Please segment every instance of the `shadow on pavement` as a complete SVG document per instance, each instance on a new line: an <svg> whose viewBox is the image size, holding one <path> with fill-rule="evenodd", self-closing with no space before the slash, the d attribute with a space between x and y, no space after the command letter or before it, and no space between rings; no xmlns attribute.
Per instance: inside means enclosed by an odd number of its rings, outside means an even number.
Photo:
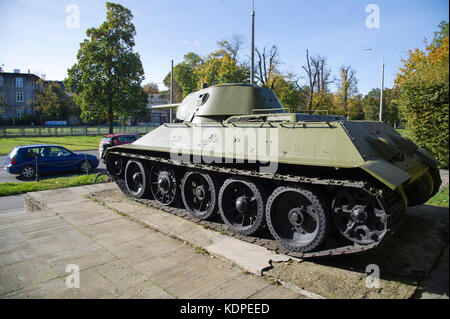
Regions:
<svg viewBox="0 0 450 319"><path fill-rule="evenodd" d="M449 213L449 208L427 205L421 205L408 209L406 218L396 232L388 238L382 246L375 250L358 255L340 256L314 260L314 263L349 270L366 274L366 267L371 264L379 266L381 279L398 281L410 285L419 285L422 292L441 295L449 295L448 278L448 272L441 272L435 280L444 284L428 284L422 288L421 284L437 266L448 269Z"/></svg>

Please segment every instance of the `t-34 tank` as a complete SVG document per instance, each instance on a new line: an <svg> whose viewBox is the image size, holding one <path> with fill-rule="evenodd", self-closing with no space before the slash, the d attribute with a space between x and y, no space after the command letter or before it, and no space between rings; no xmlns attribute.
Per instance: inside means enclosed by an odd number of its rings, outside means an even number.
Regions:
<svg viewBox="0 0 450 319"><path fill-rule="evenodd" d="M229 230L241 237L254 238L262 228L268 229L275 240L285 248L280 251L303 257L352 253L374 248L390 234L404 217L407 207L424 203L437 192L441 183L435 160L426 152L382 122L360 121L349 121L340 116L316 115L286 112L272 90L244 84L228 84L209 87L188 95L181 104L164 106L158 108L177 108L176 116L179 121L162 125L131 144L108 148L103 155L110 175L126 194L135 198L148 198L159 205L181 205L198 220L208 220L219 214Z"/></svg>

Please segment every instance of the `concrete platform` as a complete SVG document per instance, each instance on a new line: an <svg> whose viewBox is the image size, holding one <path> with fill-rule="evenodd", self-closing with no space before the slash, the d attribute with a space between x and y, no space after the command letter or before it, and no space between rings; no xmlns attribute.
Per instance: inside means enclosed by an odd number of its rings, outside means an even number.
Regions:
<svg viewBox="0 0 450 319"><path fill-rule="evenodd" d="M0 214L0 298L205 298L306 298L302 294L274 284L264 278L247 273L237 266L207 254L200 250L162 233L141 225L85 197L89 193L115 188L112 184L105 184L31 193L26 196L26 210ZM79 267L80 288L68 288L66 284L67 275L66 266L73 263Z"/></svg>
<svg viewBox="0 0 450 319"><path fill-rule="evenodd" d="M406 298L419 297L448 298L448 275L441 270L436 269L437 265L442 269L448 268L448 257L445 253L448 248L448 209L434 206L424 205L408 209L408 215L401 228L380 248L375 251L364 254L302 261L290 259L288 256L275 254L263 248L203 228L199 225L181 218L137 203L127 198L116 188L92 194L95 198L120 214L127 216L136 221L186 242L203 248L211 254L230 261L250 272L271 278L289 288L315 298ZM380 288L367 288L366 283L367 276L366 269L367 265L377 265L380 271Z"/></svg>
<svg viewBox="0 0 450 319"><path fill-rule="evenodd" d="M63 266L75 259L80 263L90 288L80 288L76 294L68 294L67 289L62 289L58 295L71 298L91 296L114 297L179 298L299 298L303 297L322 298L448 298L448 209L423 205L408 210L408 215L401 229L381 248L374 252L365 254L304 261L292 260L287 256L274 254L265 249L207 229L176 216L144 206L124 197L114 184L104 184L62 190L31 193L26 196L25 203L31 213L20 216L10 215L0 219L0 239L6 243L6 252L0 251L0 287L3 270L9 279L11 265L18 265L24 279L31 264L21 263L36 258L47 262L60 280L65 276ZM380 272L380 286L370 288L366 285L368 265L378 265ZM31 296L45 293L46 285L53 285L50 269L43 269L40 283L32 291ZM21 296L20 291L30 291L17 288L17 279L8 282L11 291L2 297ZM89 194L107 204L102 205L87 198ZM16 240L3 240L3 234ZM19 240L26 233L25 242Z"/></svg>

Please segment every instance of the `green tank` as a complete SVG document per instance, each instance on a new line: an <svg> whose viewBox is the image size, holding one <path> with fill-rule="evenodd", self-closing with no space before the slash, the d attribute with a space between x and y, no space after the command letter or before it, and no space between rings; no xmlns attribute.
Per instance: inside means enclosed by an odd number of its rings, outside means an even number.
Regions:
<svg viewBox="0 0 450 319"><path fill-rule="evenodd" d="M173 123L165 123L131 144L108 148L103 155L109 174L127 195L159 206L177 206L187 210L196 221L216 223L219 218L229 231L252 242L272 236L278 251L301 257L343 254L364 251L377 247L404 219L407 207L424 203L438 191L441 183L436 161L426 152L382 122L362 121L350 121L340 116L292 113L283 108L273 91L246 84L227 84L209 87L188 95L182 103L157 107L161 109L173 107L177 120Z"/></svg>

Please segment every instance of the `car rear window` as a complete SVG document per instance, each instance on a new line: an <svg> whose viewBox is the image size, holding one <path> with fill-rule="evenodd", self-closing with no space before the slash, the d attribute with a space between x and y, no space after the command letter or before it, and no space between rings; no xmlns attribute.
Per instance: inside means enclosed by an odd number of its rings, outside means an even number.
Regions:
<svg viewBox="0 0 450 319"><path fill-rule="evenodd" d="M18 151L18 149L20 148L16 147L15 148L14 147L10 153L9 153L7 157L9 158L13 158L17 155Z"/></svg>

